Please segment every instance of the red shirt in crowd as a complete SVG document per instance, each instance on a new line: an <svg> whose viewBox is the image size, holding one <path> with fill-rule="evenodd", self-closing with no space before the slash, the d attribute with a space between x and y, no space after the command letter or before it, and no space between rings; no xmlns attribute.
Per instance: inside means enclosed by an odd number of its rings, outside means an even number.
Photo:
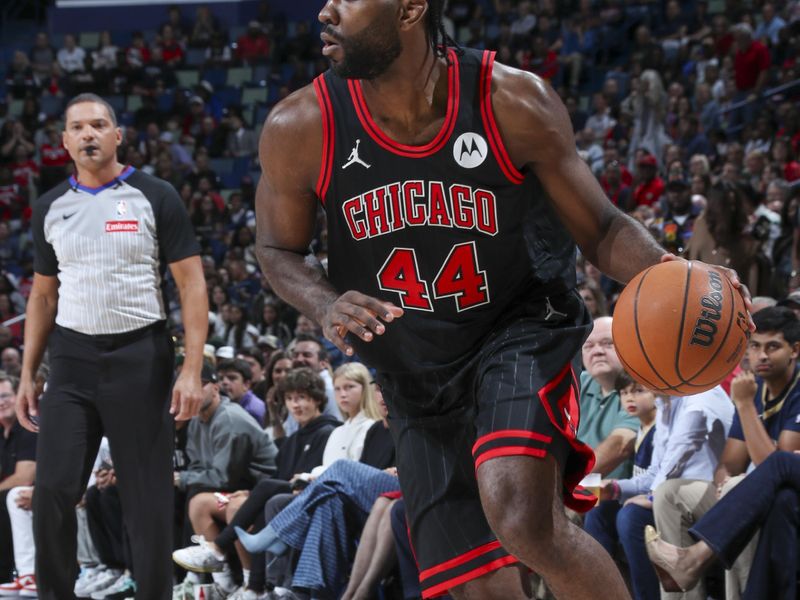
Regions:
<svg viewBox="0 0 800 600"><path fill-rule="evenodd" d="M264 59L269 56L270 46L270 42L266 36L260 35L253 37L248 34L243 34L237 41L237 48L236 52L239 59L243 61L248 61L256 59Z"/></svg>
<svg viewBox="0 0 800 600"><path fill-rule="evenodd" d="M20 190L18 185L14 183L4 185L0 184L0 214L5 218L10 218L10 213L7 212L7 209L13 206L18 202Z"/></svg>
<svg viewBox="0 0 800 600"><path fill-rule="evenodd" d="M737 51L734 60L734 71L736 87L740 91L748 91L754 88L761 72L767 70L771 63L769 51L766 46L759 41L753 41L746 51Z"/></svg>
<svg viewBox="0 0 800 600"><path fill-rule="evenodd" d="M641 183L634 189L634 201L637 206L644 205L651 206L659 200L664 190L665 186L664 181L659 177L657 176L648 182Z"/></svg>
<svg viewBox="0 0 800 600"><path fill-rule="evenodd" d="M784 166L784 179L788 182L793 182L800 179L800 163L793 161L788 161Z"/></svg>
<svg viewBox="0 0 800 600"><path fill-rule="evenodd" d="M15 162L10 165L15 183L23 188L27 188L31 177L38 177L39 173L39 169L36 163L32 159L28 159L21 162Z"/></svg>
<svg viewBox="0 0 800 600"><path fill-rule="evenodd" d="M60 142L56 147L48 143L44 143L40 148L41 156L41 163L43 167L61 167L65 166L69 163L70 158L68 153Z"/></svg>
<svg viewBox="0 0 800 600"><path fill-rule="evenodd" d="M184 55L184 51L178 43L175 42L168 45L164 45L161 47L162 55L162 59L165 64L172 64L182 62Z"/></svg>

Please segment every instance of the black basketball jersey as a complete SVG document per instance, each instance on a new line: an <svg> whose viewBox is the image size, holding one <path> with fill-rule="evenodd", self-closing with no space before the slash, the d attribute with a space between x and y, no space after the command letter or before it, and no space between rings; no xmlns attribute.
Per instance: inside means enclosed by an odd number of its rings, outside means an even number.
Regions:
<svg viewBox="0 0 800 600"><path fill-rule="evenodd" d="M467 50L461 55L449 49L448 107L442 128L432 141L422 146L407 146L390 139L371 118L359 80L343 80L330 70L313 81L323 118L323 159L316 191L326 210L328 224L329 278L340 293L354 289L404 307L405 316L387 326L386 333L368 344L353 339L357 352L369 365L386 372L411 372L455 363L473 355L490 332L529 299L562 293L575 287L574 242L554 212L541 185L533 173L519 171L510 160L496 125L490 98L494 52Z"/></svg>

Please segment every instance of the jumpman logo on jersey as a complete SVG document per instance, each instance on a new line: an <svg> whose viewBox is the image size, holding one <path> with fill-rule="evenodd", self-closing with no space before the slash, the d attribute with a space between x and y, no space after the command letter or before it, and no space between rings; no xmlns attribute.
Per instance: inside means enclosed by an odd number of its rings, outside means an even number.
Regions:
<svg viewBox="0 0 800 600"><path fill-rule="evenodd" d="M554 316L567 317L566 313L560 312L554 309L552 305L549 297L546 297L546 307L547 311L546 313L545 320L548 321Z"/></svg>
<svg viewBox="0 0 800 600"><path fill-rule="evenodd" d="M357 139L355 147L352 150L350 154L346 163L342 167L343 170L352 165L357 163L368 169L369 169L371 165L362 160L359 156L358 151L360 143L360 139Z"/></svg>

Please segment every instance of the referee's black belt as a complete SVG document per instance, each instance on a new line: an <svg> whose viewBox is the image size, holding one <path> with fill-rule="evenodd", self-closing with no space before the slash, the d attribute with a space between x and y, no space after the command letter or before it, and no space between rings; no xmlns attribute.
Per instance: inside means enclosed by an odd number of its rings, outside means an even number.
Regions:
<svg viewBox="0 0 800 600"><path fill-rule="evenodd" d="M144 327L122 333L90 335L57 325L56 328L68 338L79 342L92 344L101 349L108 351L127 345L136 341L153 335L166 332L166 320L158 320Z"/></svg>

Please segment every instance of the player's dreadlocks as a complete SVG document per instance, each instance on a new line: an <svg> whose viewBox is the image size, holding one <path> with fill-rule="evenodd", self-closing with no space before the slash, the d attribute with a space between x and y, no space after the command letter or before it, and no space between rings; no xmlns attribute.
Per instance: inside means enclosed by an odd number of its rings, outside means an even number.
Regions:
<svg viewBox="0 0 800 600"><path fill-rule="evenodd" d="M447 47L455 47L459 53L463 50L458 45L445 31L443 20L443 14L446 0L428 0L427 31L427 35L436 56L443 57L447 57Z"/></svg>

